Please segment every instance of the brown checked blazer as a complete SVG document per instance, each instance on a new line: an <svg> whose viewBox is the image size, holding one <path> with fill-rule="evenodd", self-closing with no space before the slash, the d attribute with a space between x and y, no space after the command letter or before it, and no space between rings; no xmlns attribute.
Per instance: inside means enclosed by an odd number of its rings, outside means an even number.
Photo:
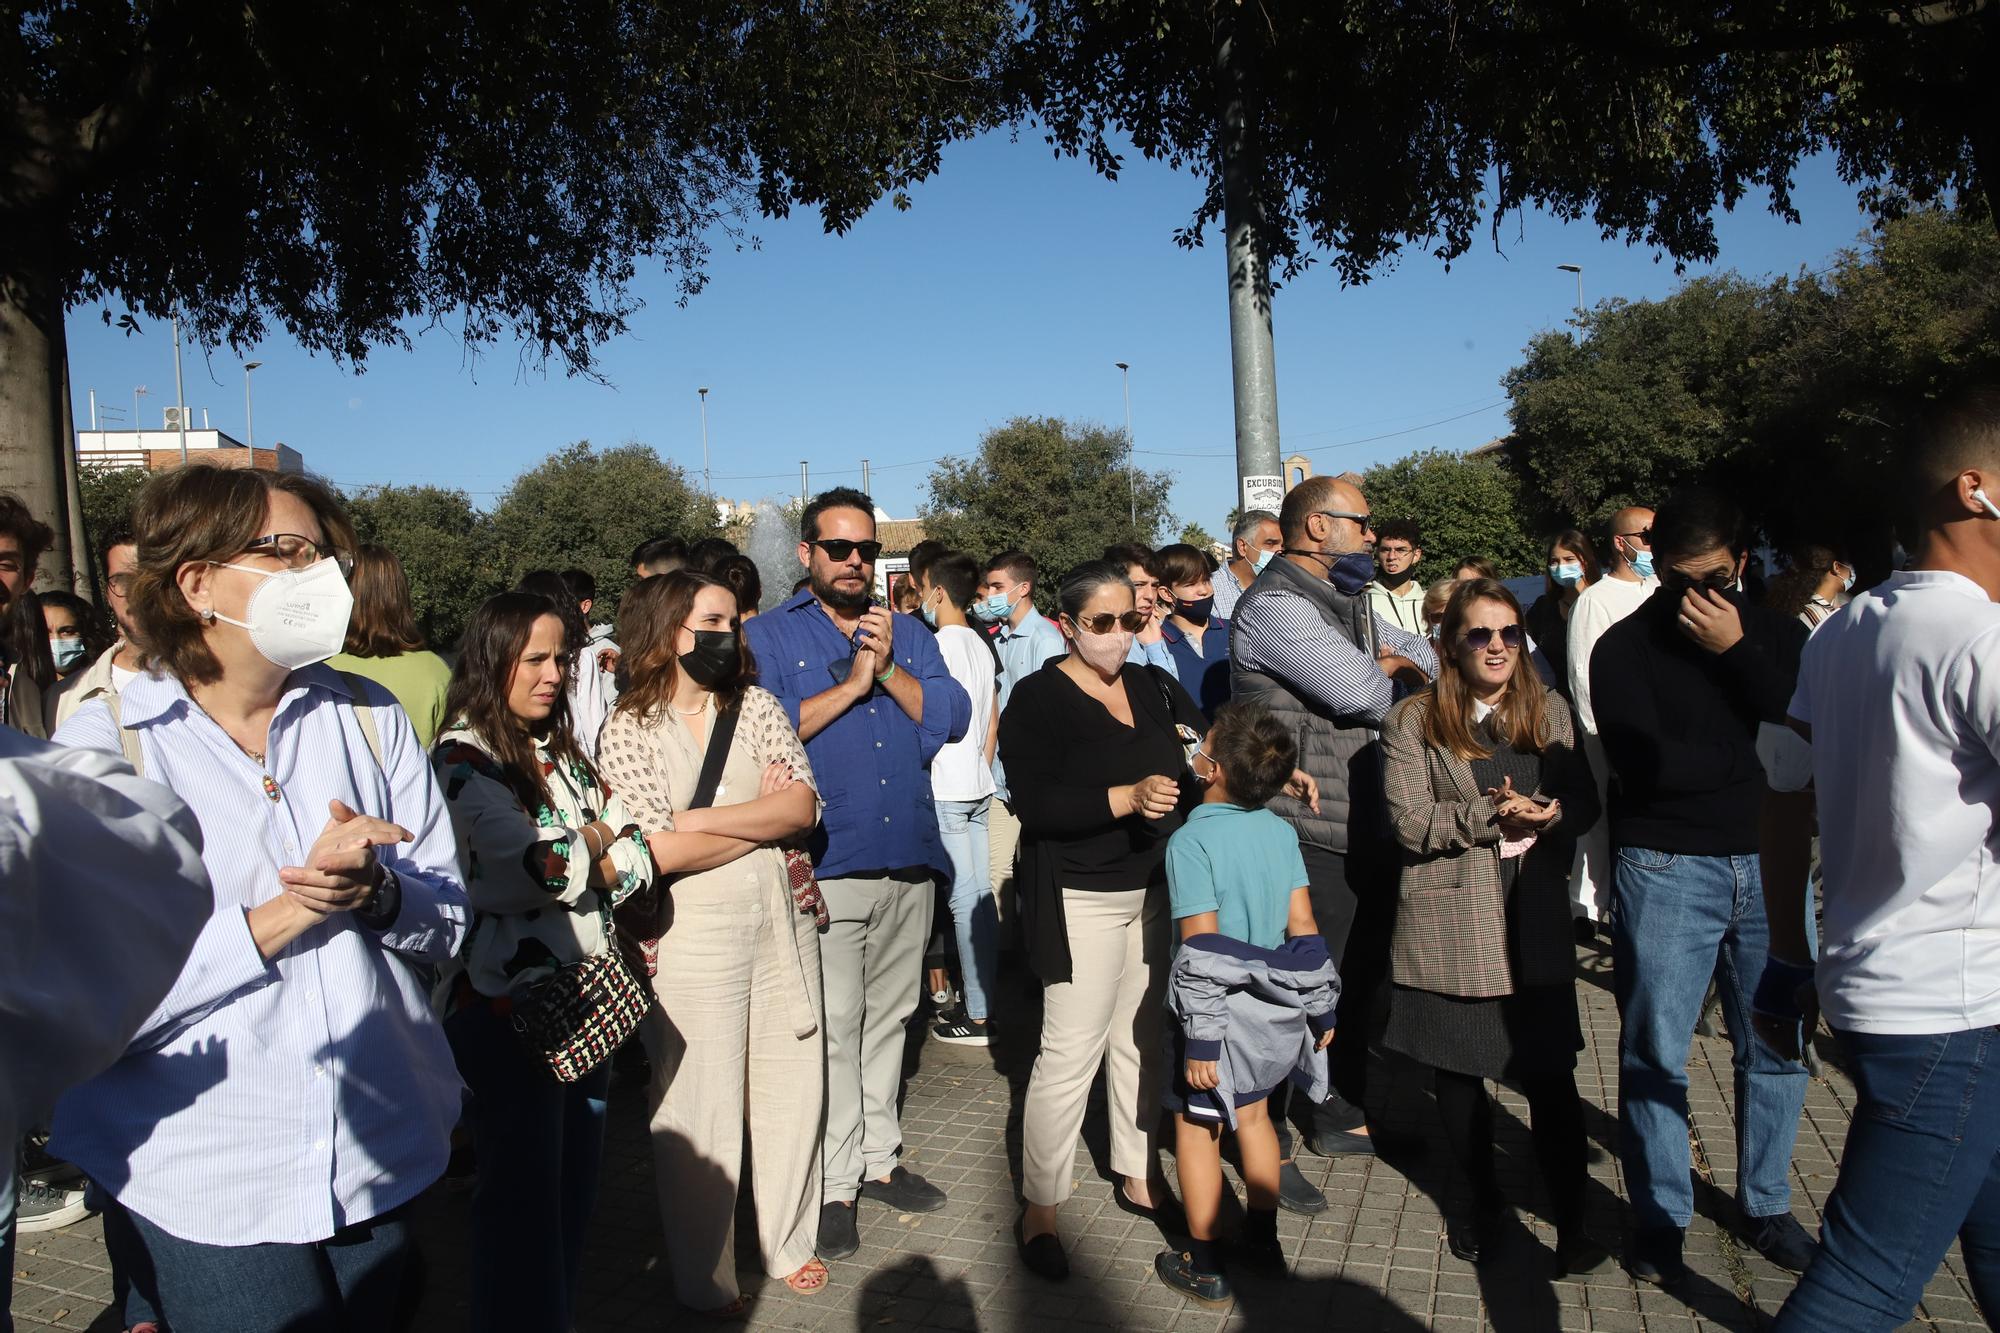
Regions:
<svg viewBox="0 0 2000 1333"><path fill-rule="evenodd" d="M1542 786L1536 794L1558 800L1561 812L1527 853L1514 887L1518 936L1510 945L1499 858L1500 837L1491 800L1478 788L1468 762L1424 742L1423 721L1434 697L1429 691L1405 700L1389 714L1382 735L1388 805L1403 864L1392 954L1392 977L1397 984L1459 997L1490 997L1512 994L1517 986L1570 983L1574 967L1574 943L1566 887L1575 839L1599 817L1599 802L1587 762L1577 743L1570 708L1558 694L1547 691L1544 706Z"/></svg>

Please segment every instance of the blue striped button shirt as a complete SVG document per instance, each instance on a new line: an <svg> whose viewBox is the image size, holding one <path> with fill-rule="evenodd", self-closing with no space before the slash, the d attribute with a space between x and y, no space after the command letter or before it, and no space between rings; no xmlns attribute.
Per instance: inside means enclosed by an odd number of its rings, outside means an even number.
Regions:
<svg viewBox="0 0 2000 1333"><path fill-rule="evenodd" d="M171 991L112 1068L69 1093L58 1106L52 1150L85 1169L126 1206L178 1238L213 1245L317 1241L411 1199L442 1174L463 1088L429 1000L423 972L450 958L463 936L467 908L445 802L408 719L384 688L366 685L384 757L378 766L350 704L352 696L338 673L319 665L292 674L270 725L268 759L278 799L267 796L262 772L170 677L139 676L122 693L122 722L137 733L146 776L174 790L199 819L215 908ZM378 852L401 880L401 909L379 932L341 912L306 931L270 961L261 957L245 911L280 894L279 867L301 864L325 824L334 799L412 830L415 840ZM59 729L58 743L118 754L119 730L103 701L91 701Z"/></svg>

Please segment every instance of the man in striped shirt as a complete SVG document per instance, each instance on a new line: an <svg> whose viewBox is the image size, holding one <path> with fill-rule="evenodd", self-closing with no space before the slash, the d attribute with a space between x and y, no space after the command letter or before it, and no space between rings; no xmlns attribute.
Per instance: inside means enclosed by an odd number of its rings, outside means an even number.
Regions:
<svg viewBox="0 0 2000 1333"><path fill-rule="evenodd" d="M1373 1152L1362 1111L1370 1012L1386 971L1397 862L1389 830L1379 751L1380 724L1401 693L1434 677L1437 659L1427 639L1398 628L1375 613L1368 590L1375 573L1371 511L1359 488L1337 478L1310 478L1288 493L1279 517L1284 549L1244 592L1232 616L1232 689L1235 700L1259 703L1281 718L1299 740L1300 765L1319 783L1319 802L1311 808L1282 795L1270 807L1298 829L1317 924L1331 956L1340 960L1344 1036L1334 1046L1336 1091L1312 1112L1307 1144L1322 1155ZM1273 1098L1283 1157L1281 1202L1295 1211L1319 1212L1327 1203L1291 1163L1291 1137L1280 1098Z"/></svg>

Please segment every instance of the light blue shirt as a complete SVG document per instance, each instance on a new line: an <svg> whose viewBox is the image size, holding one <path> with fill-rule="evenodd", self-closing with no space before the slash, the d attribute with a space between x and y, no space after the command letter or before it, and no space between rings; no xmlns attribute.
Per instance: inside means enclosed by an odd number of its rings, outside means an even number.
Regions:
<svg viewBox="0 0 2000 1333"><path fill-rule="evenodd" d="M450 959L463 937L468 910L445 801L407 717L384 688L365 684L383 754L376 763L338 672L317 665L292 673L270 724L268 760L277 795L267 795L262 770L191 700L178 680L141 675L121 695L121 721L137 733L145 776L177 793L199 820L214 907L180 976L116 1065L66 1095L56 1112L53 1150L83 1168L125 1205L178 1238L213 1245L314 1242L410 1200L442 1175L463 1088L429 998L424 972ZM326 823L333 799L411 830L415 839L377 853L401 881L401 909L384 930L369 929L349 913L334 914L266 961L251 936L246 911L282 893L278 869L301 863ZM94 699L59 729L57 743L120 754L119 730L104 702Z"/></svg>
<svg viewBox="0 0 2000 1333"><path fill-rule="evenodd" d="M1212 911L1218 913L1218 933L1263 949L1277 949L1285 943L1293 891L1309 886L1296 828L1270 811L1216 802L1197 805L1168 842L1165 860L1172 920Z"/></svg>
<svg viewBox="0 0 2000 1333"><path fill-rule="evenodd" d="M1068 647L1059 628L1030 605L1018 626L1002 624L994 641L1001 665L998 704L1003 714L1016 685L1051 660L1067 656ZM997 796L1004 801L1011 799L997 751L992 766Z"/></svg>
<svg viewBox="0 0 2000 1333"><path fill-rule="evenodd" d="M1169 646L1165 639L1149 644L1141 643L1135 635L1126 660L1131 664L1158 667L1178 681L1178 669Z"/></svg>

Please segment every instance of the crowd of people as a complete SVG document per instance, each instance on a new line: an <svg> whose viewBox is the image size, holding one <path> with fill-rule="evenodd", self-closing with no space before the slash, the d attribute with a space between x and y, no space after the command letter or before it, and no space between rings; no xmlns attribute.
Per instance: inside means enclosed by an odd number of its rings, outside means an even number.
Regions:
<svg viewBox="0 0 2000 1333"><path fill-rule="evenodd" d="M1004 948L1017 942L1041 1001L1021 1119L1019 1260L1039 1282L1070 1276L1063 1217L1091 1088L1102 1078L1116 1204L1160 1226L1156 1278L1195 1303L1228 1305L1232 1273L1284 1274L1276 1215L1328 1207L1296 1157L1371 1154L1432 1128L1450 1152L1445 1244L1472 1264L1504 1261L1513 1207L1546 1207L1556 1276L1598 1269L1614 1248L1589 1217L1576 950L1607 932L1620 1025L1616 1146L1631 1207L1622 1261L1640 1281L1678 1283L1692 1210L1686 1059L1712 996L1733 1049L1739 1235L1801 1281L1776 1321L1781 1330L1891 1329L1904 1321L1954 1238L1988 1320L2000 1309L2000 683L2000 390L1965 390L1939 403L1906 442L1907 557L1869 590L1837 543L1802 547L1764 587L1731 499L1694 489L1549 537L1539 587L1505 582L1478 551L1426 588L1420 526L1377 514L1351 479L1311 478L1234 525L1227 552L1121 543L1053 580L1028 553L916 549L897 611L883 602L873 501L838 487L802 507L797 588L767 608L759 566L719 538L644 543L612 618L587 571L536 570L478 608L448 660L424 642L396 556L358 542L339 499L310 478L193 466L155 476L100 554L104 604L31 588L50 528L0 495L0 917L0 1129L10 1138L6 1231L52 1227L99 1209L126 1330L390 1329L409 1314L412 1201L448 1174L471 1181L471 1325L561 1333L575 1317L615 1074L643 1075L668 1274L684 1308L741 1316L743 1267L814 1294L858 1251L861 1207L930 1214L952 1201L906 1162L898 1107L909 1035L977 1048L1028 1014L1003 1002ZM1861 1101L1817 1240L1791 1213L1788 1172L1822 1009ZM1495 1166L1491 1081L1524 1093L1543 1198L1508 1200ZM1385 1084L1416 1076L1431 1089L1435 1127L1393 1122ZM758 1254L738 1260L736 1214L748 1175ZM1224 1228L1227 1159L1247 1193L1241 1224Z"/></svg>

